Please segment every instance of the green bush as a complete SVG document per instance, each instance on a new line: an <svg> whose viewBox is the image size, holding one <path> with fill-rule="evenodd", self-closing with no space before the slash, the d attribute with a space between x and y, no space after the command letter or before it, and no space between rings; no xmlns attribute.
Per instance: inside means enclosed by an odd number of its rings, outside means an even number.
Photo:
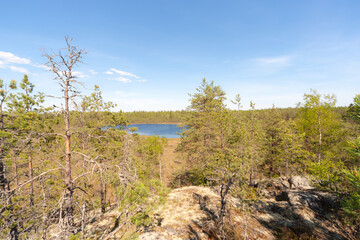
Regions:
<svg viewBox="0 0 360 240"><path fill-rule="evenodd" d="M160 181L156 180L152 180L147 182L139 182L122 190L120 189L118 193L124 192L123 198L120 205L120 210L127 209L132 214L131 221L136 227L142 226L145 227L150 226L152 223L151 214L159 205L164 203L167 195L169 191Z"/></svg>
<svg viewBox="0 0 360 240"><path fill-rule="evenodd" d="M359 172L360 170L359 168L355 168L351 171L344 171L345 176L351 186L350 196L343 201L342 203L344 212L354 223L359 224L360 222L360 176Z"/></svg>

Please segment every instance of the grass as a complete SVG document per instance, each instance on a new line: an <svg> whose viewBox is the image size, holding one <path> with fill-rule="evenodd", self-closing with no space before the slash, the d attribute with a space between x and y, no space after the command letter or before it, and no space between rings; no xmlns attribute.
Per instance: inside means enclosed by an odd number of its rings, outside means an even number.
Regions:
<svg viewBox="0 0 360 240"><path fill-rule="evenodd" d="M161 155L162 169L163 167L162 172L163 173L162 177L163 181L166 186L171 182L173 174L174 173L181 169L185 166L185 162L180 153L175 152L175 150L177 146L180 142L180 138L169 138L165 147L164 148L164 152L162 156Z"/></svg>

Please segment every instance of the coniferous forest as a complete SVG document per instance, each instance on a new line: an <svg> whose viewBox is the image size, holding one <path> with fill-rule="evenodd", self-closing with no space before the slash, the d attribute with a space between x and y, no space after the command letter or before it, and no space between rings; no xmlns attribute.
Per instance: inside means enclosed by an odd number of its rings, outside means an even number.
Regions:
<svg viewBox="0 0 360 240"><path fill-rule="evenodd" d="M39 93L30 76L14 80L2 79L0 86L0 239L113 239L117 233L124 239L136 239L143 232L157 225L153 213L167 201L168 195L172 190L186 186L203 186L214 190L220 199L217 211L213 212L214 224L207 233L210 239L249 239L235 234L236 225L228 221L230 196L240 203L238 211L251 213L251 204L265 198L262 182L283 178L290 182L297 176L306 177L317 190L334 194L339 200L339 214L343 224L353 230L348 239L357 239L360 222L360 95L354 96L351 106L336 107L336 95L321 95L316 89L310 89L299 101L297 107L282 109L275 107L268 109L256 109L256 102L241 102L242 89L229 107L225 104L226 94L216 82L198 79L199 87L191 92L187 109L181 111L131 112L114 111L115 104L104 100L100 87L95 85L91 94L87 96L82 95L82 84L74 73L86 55L86 51L76 46L70 38L66 38L65 48L57 53L43 51L44 61L61 91L61 105L48 107L46 93ZM167 166L173 160L165 154L171 140L156 136L147 137L126 130L130 123L174 123L185 127L176 143L174 154L182 165L173 171ZM107 224L110 230L95 232L88 227L100 219L102 215L116 208L117 214L115 220ZM290 239L306 239L298 235L291 235Z"/></svg>

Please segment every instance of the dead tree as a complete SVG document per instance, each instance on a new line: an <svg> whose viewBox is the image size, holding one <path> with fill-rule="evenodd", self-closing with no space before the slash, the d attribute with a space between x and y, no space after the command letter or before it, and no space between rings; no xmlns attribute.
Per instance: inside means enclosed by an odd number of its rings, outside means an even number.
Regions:
<svg viewBox="0 0 360 240"><path fill-rule="evenodd" d="M62 208L60 211L60 221L59 221L62 232L62 236L66 238L71 232L74 224L73 219L74 204L73 199L73 194L74 188L72 178L72 166L71 159L72 151L70 145L71 136L70 119L70 103L73 102L75 97L79 96L79 93L77 89L80 83L74 75L73 69L82 59L86 52L84 49L79 50L77 47L72 44L72 39L65 36L66 44L66 49L60 49L58 53L53 52L49 54L43 50L43 55L48 59L46 64L49 68L49 71L55 75L54 79L58 82L61 87L63 94L62 98L64 99L63 113L65 124L65 130L63 135L65 139L65 172L64 177L65 187L63 197Z"/></svg>
<svg viewBox="0 0 360 240"><path fill-rule="evenodd" d="M216 225L217 231L218 233L221 237L221 239L226 239L225 226L225 218L227 211L226 207L227 203L227 196L231 186L233 183L233 181L231 177L227 182L223 181L223 183L221 185L220 194L221 202L221 206L219 211L218 214L217 222L215 223Z"/></svg>

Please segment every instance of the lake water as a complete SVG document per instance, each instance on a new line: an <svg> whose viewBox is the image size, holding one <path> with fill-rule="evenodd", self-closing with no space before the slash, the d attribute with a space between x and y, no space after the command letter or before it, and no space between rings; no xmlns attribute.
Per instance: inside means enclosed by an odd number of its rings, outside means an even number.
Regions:
<svg viewBox="0 0 360 240"><path fill-rule="evenodd" d="M132 124L127 127L129 128L133 127L137 127L139 131L135 131L140 135L145 135L149 136L156 135L161 137L172 138L180 138L180 136L176 133L178 132L182 132L182 128L178 127L176 124Z"/></svg>

